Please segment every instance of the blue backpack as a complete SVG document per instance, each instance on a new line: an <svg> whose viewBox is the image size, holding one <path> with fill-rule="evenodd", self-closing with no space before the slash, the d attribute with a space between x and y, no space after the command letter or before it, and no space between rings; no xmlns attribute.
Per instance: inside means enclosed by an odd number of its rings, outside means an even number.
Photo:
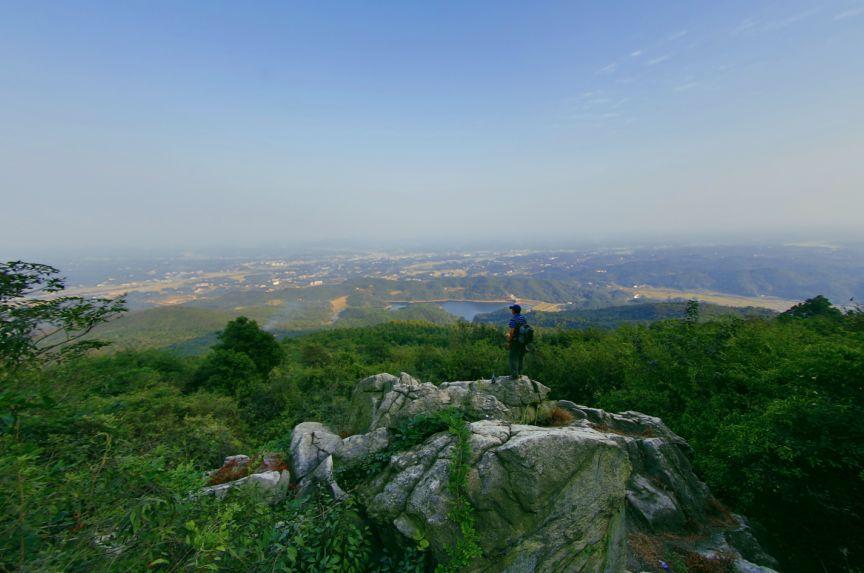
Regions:
<svg viewBox="0 0 864 573"><path fill-rule="evenodd" d="M526 345L533 343L534 339L534 329L530 325L526 323L526 324L517 326L517 332L516 339L519 344Z"/></svg>

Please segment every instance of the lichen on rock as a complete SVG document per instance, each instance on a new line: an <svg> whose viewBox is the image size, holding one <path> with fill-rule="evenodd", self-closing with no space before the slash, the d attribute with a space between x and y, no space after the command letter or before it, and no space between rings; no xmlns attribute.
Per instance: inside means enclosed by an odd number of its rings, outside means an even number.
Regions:
<svg viewBox="0 0 864 573"><path fill-rule="evenodd" d="M567 402L548 400L549 388L525 377L430 384L403 373L398 377L384 373L361 380L353 394L351 424L356 434L343 439L321 424L306 422L295 427L291 442L292 468L301 485L326 483L335 494L345 495L334 476L333 465L355 464L374 455L380 462L349 492L358 498L371 518L389 525L410 543L422 538L439 561L445 561L461 536L459 526L451 521L452 485L449 481L458 438L447 430L434 434L400 452L393 450L393 432L412 419L457 409L467 421L467 472L463 491L472 511L481 557L473 560L468 570L482 572L614 572L657 567L629 541L637 535L680 553L706 559L727 559L739 571L769 572L776 562L762 550L743 519L725 512L693 472L688 457L690 447L658 418L635 412L616 414ZM540 426L555 409L566 410L569 423L561 428Z"/></svg>

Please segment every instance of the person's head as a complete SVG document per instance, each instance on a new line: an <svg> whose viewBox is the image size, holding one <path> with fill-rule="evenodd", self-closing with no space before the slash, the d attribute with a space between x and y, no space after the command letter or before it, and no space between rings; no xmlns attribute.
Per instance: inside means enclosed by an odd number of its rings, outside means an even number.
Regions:
<svg viewBox="0 0 864 573"><path fill-rule="evenodd" d="M521 306L517 304L516 304L509 306L509 310L510 309L512 314L520 314L521 312Z"/></svg>

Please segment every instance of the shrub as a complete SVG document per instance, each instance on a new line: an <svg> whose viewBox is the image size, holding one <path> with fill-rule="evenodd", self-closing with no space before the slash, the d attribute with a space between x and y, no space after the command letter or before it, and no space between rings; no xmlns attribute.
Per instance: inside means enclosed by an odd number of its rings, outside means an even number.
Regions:
<svg viewBox="0 0 864 573"><path fill-rule="evenodd" d="M549 413L548 424L546 425L559 427L562 426L566 426L573 422L574 416L570 412L563 408L559 407L556 407Z"/></svg>

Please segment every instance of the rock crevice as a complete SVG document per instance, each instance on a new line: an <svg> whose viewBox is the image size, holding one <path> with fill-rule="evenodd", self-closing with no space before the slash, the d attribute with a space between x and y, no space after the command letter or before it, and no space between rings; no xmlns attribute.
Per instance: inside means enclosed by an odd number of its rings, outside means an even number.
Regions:
<svg viewBox="0 0 864 573"><path fill-rule="evenodd" d="M352 464L389 447L393 430L414 417L457 408L471 421L466 495L474 511L483 556L472 563L472 572L616 572L654 567L630 540L635 535L653 539L671 538L692 540L675 550L731 559L737 571L769 573L777 563L760 548L743 518L726 513L691 469L688 444L655 417L632 411L615 414L565 401L549 401L549 388L526 377L453 382L437 385L421 382L404 373L398 377L383 373L360 381L353 395L351 428L355 434L343 439L321 424L306 421L296 427L291 439L292 470L302 489L320 482L337 495L345 495L333 475L333 464ZM389 523L408 540L426 539L437 558L446 559L446 550L459 538L458 526L448 519L451 498L448 481L456 437L443 431L406 450L393 453L380 471L364 479L353 491L371 517ZM539 425L558 409L567 412L572 421L558 428Z"/></svg>

